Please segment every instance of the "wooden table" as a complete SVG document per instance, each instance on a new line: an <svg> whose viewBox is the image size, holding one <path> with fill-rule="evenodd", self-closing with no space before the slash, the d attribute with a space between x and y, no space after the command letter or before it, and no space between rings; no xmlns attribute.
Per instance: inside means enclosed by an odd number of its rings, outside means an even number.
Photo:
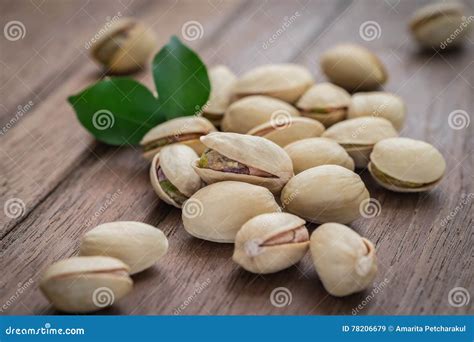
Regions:
<svg viewBox="0 0 474 342"><path fill-rule="evenodd" d="M473 142L474 124L455 130L448 123L448 115L458 109L474 120L474 40L472 35L463 49L449 53L419 52L407 32L407 18L424 2L403 0L369 1L149 1L145 0L97 1L75 1L3 0L0 5L1 25L17 19L25 26L25 37L13 41L0 37L1 91L0 107L1 145L1 203L24 203L24 210L9 216L1 214L1 314L57 314L38 289L41 271L54 262L76 254L80 237L97 224L115 220L138 220L157 226L164 231L170 242L169 253L155 267L134 277L135 291L100 314L277 314L302 315L351 314L473 314L472 301L460 307L449 305L448 294L454 287L462 287L474 297L473 264ZM105 21L115 15L140 17L156 33L161 47L172 34L180 35L183 24L194 19L203 26L203 37L187 43L202 56L207 65L225 64L239 74L258 64L292 61L306 65L320 82L324 80L318 62L321 52L338 42L359 42L379 55L388 68L390 79L384 89L401 95L408 105L408 119L401 135L427 141L435 145L447 159L447 170L444 180L433 192L418 194L398 194L383 190L370 179L366 170L359 171L373 197L381 203L381 214L371 219L360 218L351 225L357 232L373 241L377 247L379 270L373 289L341 299L329 296L318 279L309 256L296 266L276 274L261 276L245 272L231 261L232 245L211 243L193 238L184 231L179 211L159 201L148 181L148 165L136 147L116 148L97 143L80 125L65 98L100 78L100 70L88 59L85 45ZM291 299L281 307L272 304L270 297L273 290L282 286ZM359 28L369 20L381 27L375 37L360 35ZM154 90L151 74L148 70L134 76Z"/></svg>

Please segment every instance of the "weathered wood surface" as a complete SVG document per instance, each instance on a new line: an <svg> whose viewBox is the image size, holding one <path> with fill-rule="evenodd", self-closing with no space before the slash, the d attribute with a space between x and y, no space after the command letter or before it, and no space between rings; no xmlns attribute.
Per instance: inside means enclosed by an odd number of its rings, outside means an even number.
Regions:
<svg viewBox="0 0 474 342"><path fill-rule="evenodd" d="M135 291L102 314L350 314L361 304L358 314L473 314L472 300L461 308L450 305L447 297L451 289L461 286L474 296L473 261L473 124L457 131L448 125L448 115L456 110L464 110L472 117L474 109L474 38L462 50L442 55L435 52L420 53L407 34L406 21L413 10L424 2L402 1L155 1L11 1L1 2L2 26L13 20L20 20L26 27L25 38L12 42L1 36L0 125L8 130L1 136L0 194L2 206L8 199L17 198L26 203L23 215L14 219L1 214L1 296L2 314L56 314L37 288L41 271L53 262L75 254L82 234L99 223L117 220L137 220L155 225L164 231L170 242L170 250L163 261L150 270L135 276ZM359 219L350 226L377 244L379 268L375 289L341 299L328 296L318 279L308 254L296 267L271 275L259 276L245 272L231 261L232 247L194 239L183 230L179 211L160 202L149 184L146 164L135 147L115 148L96 143L78 123L65 99L101 76L100 70L88 59L84 46L105 20L119 13L141 18L156 32L161 46L173 34L181 35L182 25L191 19L200 22L205 30L202 38L189 43L209 65L224 63L240 74L258 64L293 61L308 66L318 81L324 80L318 64L320 53L337 42L356 42L369 47L381 57L389 70L390 80L384 89L401 95L408 105L408 119L402 135L428 141L440 149L448 162L446 177L437 189L426 194L395 194L377 187L364 170L360 172L372 196L381 203L381 214L371 219ZM358 32L362 23L373 20L379 24L381 37L366 42ZM291 294L291 303L282 307L271 305L270 296L276 287L286 287ZM153 88L149 70L134 76ZM20 117L15 117L18 106L25 106L31 100L32 108ZM292 23L282 31L284 21ZM17 295L23 283L24 292Z"/></svg>

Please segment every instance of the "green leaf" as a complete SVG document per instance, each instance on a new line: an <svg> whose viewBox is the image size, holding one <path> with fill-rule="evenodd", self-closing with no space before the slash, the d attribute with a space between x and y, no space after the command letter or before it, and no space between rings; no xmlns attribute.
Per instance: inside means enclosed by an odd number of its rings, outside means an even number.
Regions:
<svg viewBox="0 0 474 342"><path fill-rule="evenodd" d="M153 61L153 75L162 111L166 114L167 119L177 118L175 117L192 115L199 111L208 101L210 92L210 83L206 67L197 54L183 44L177 37L173 36L168 44L162 48Z"/></svg>
<svg viewBox="0 0 474 342"><path fill-rule="evenodd" d="M145 86L130 78L111 78L100 81L77 94L68 98L69 102L73 107L80 122L89 132L99 140L111 145L138 144L145 133L155 126L165 121L165 116L159 108L160 104L154 96Z"/></svg>

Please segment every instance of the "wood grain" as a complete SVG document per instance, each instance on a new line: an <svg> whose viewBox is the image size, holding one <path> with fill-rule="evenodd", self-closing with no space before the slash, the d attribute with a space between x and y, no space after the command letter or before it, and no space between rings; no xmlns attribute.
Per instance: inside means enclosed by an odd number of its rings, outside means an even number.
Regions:
<svg viewBox="0 0 474 342"><path fill-rule="evenodd" d="M5 303L2 314L49 314L56 313L37 288L41 271L53 262L75 254L81 235L99 223L117 220L136 220L153 224L164 231L170 242L169 254L156 267L135 276L135 289L131 294L100 314L287 314L291 315L350 314L365 302L356 314L473 314L472 302L459 308L448 305L448 292L459 285L474 295L472 263L473 192L473 125L457 131L448 126L448 115L455 110L466 110L472 117L474 81L473 38L462 50L446 54L420 53L406 32L406 19L421 2L325 1L267 1L263 2L217 1L132 1L125 9L106 1L65 2L61 11L55 9L59 1L47 1L41 7L43 16L25 0L18 6L5 2L1 10L9 21L21 17L27 27L32 28L20 44L4 41L11 49L0 58L8 67L1 75L2 104L6 111L0 115L2 126L10 119L16 107L32 99L36 105L1 138L2 154L0 192L2 203L11 198L21 198L26 204L25 214L16 220L1 215L1 268L6 271L2 277L0 303ZM365 171L359 171L373 197L381 203L381 214L371 219L359 219L350 226L374 242L378 250L379 272L373 289L341 299L329 296L320 284L308 254L297 266L275 274L262 276L245 272L231 261L232 246L212 243L193 238L184 232L179 211L160 202L149 184L147 173L148 165L135 147L115 148L96 143L80 126L65 99L102 75L83 53L83 46L107 15L120 11L143 19L157 33L159 45L165 44L171 34L180 34L182 23L197 19L204 27L203 38L189 43L209 65L224 63L240 74L252 67L264 63L293 61L308 66L319 82L324 80L318 64L320 54L335 43L351 41L367 46L380 56L389 70L390 80L384 88L402 96L408 106L408 119L402 135L425 140L435 145L445 156L448 166L445 178L438 188L426 194L395 194L377 187ZM361 24L375 18L381 29L380 38L369 41L362 40L359 30ZM286 287L291 294L291 304L281 307L273 306L269 296L277 287ZM32 48L44 41L51 37L46 63L38 56L28 63ZM135 77L153 88L148 70ZM19 284L33 282L19 297L14 297ZM292 16L296 18L282 33L279 29ZM67 16L78 12L67 26ZM8 88L10 96L3 96ZM449 216L447 224L441 222Z"/></svg>

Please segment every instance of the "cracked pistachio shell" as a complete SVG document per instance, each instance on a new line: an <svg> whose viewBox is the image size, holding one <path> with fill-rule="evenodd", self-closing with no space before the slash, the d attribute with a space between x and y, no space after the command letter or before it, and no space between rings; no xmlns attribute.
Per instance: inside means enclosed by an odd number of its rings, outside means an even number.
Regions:
<svg viewBox="0 0 474 342"><path fill-rule="evenodd" d="M364 93L357 93L352 96L352 99L348 109L348 118L350 119L360 117L368 117L368 116L385 118L391 122L395 129L400 131L404 123L406 111L406 107L402 99L397 95L386 92L368 92Z"/></svg>
<svg viewBox="0 0 474 342"><path fill-rule="evenodd" d="M292 117L286 118L286 117L279 121L278 118L255 127L246 134L263 137L282 147L296 141L308 138L317 137L321 136L325 129L323 125L319 121L307 118L297 117Z"/></svg>
<svg viewBox="0 0 474 342"><path fill-rule="evenodd" d="M385 83L388 77L384 66L379 58L369 50L361 46L353 44L340 44L324 52L321 58L321 68L331 82L350 91L359 90L371 90L376 88Z"/></svg>
<svg viewBox="0 0 474 342"><path fill-rule="evenodd" d="M264 274L278 272L295 264L302 259L309 247L309 235L305 225L305 221L294 215L287 213L271 213L257 216L246 222L238 232L236 236L234 249L233 260L249 272Z"/></svg>
<svg viewBox="0 0 474 342"><path fill-rule="evenodd" d="M124 18L111 23L113 24L91 45L91 55L94 60L113 73L129 73L141 68L146 64L156 47L156 40L154 34L141 23L131 18Z"/></svg>
<svg viewBox="0 0 474 342"><path fill-rule="evenodd" d="M317 84L308 89L298 101L296 107L299 109L302 116L306 116L319 121L328 127L335 123L345 119L347 114L347 109L351 100L351 96L346 90L331 83L320 83L322 84Z"/></svg>
<svg viewBox="0 0 474 342"><path fill-rule="evenodd" d="M223 116L230 103L233 87L237 78L233 72L227 67L222 65L218 65L210 69L209 74L211 89L210 98L207 104L203 109L203 116L213 123L214 125L219 126Z"/></svg>
<svg viewBox="0 0 474 342"><path fill-rule="evenodd" d="M223 131L230 132L234 132L244 134L253 128L257 126L273 119L276 120L280 118L290 118L295 116L299 116L298 110L291 105L283 101L266 96L249 96L236 101L229 106L224 115L221 126Z"/></svg>
<svg viewBox="0 0 474 342"><path fill-rule="evenodd" d="M237 233L244 223L255 216L266 213L277 212L281 210L270 191L263 187L242 182L228 181L224 181L207 186L198 191L183 205L182 216L184 227L188 233L198 238L210 241L225 243L233 243Z"/></svg>
<svg viewBox="0 0 474 342"><path fill-rule="evenodd" d="M333 140L340 144L347 151L354 161L356 168L363 168L367 166L369 160L369 156L375 143L381 140L398 136L398 132L396 131L391 122L383 118L373 117L361 117L342 121L332 126L325 131L322 136Z"/></svg>
<svg viewBox="0 0 474 342"><path fill-rule="evenodd" d="M174 144L163 147L159 153L155 155L150 167L150 177L151 183L157 195L165 202L178 208L182 208L182 203L178 202L174 199L165 191L160 183L157 171L159 167L170 183L183 195L188 198L201 188L203 184L200 178L193 169L192 164L198 157L195 151L188 146L181 144Z"/></svg>
<svg viewBox="0 0 474 342"><path fill-rule="evenodd" d="M116 302L130 292L133 286L133 282L128 273L130 268L120 260L111 257L99 256L80 256L59 261L50 266L43 274L40 283L40 289L56 309L66 312L73 313L84 313L97 311Z"/></svg>
<svg viewBox="0 0 474 342"><path fill-rule="evenodd" d="M383 140L376 144L370 156L369 171L378 184L387 189L398 192L418 192L430 190L436 186L441 180L445 172L446 164L444 159L440 152L433 146L425 142L407 138L393 138Z"/></svg>
<svg viewBox="0 0 474 342"><path fill-rule="evenodd" d="M267 177L229 172L218 171L207 168L200 168L197 160L193 165L194 169L199 176L208 184L229 180L244 182L265 187L274 193L278 193L287 182L293 175L293 168L291 160L287 154L281 147L270 141L261 137L232 133L215 132L201 138L202 143L207 147L216 151L224 156L247 166L255 168L273 175L273 177Z"/></svg>
<svg viewBox="0 0 474 342"><path fill-rule="evenodd" d="M372 284L377 272L377 264L374 245L368 240L364 238L348 227L344 225L336 223L326 223L317 228L311 236L310 245L310 249L313 261L318 275L325 288L331 295L340 297L349 295L363 290L367 288Z"/></svg>
<svg viewBox="0 0 474 342"><path fill-rule="evenodd" d="M341 166L353 171L355 167L353 159L349 155L344 148L334 141L330 139L318 137L297 141L286 146L285 150L292 160L295 174L298 174L308 169L318 166L331 164Z"/></svg>
<svg viewBox="0 0 474 342"><path fill-rule="evenodd" d="M284 208L289 212L315 223L322 223L331 222L348 223L354 220L360 216L359 208L362 201L369 199L369 193L361 179L357 174L343 167L336 165L322 165L306 170L291 178L282 191L281 196L281 201Z"/></svg>
<svg viewBox="0 0 474 342"><path fill-rule="evenodd" d="M314 83L314 79L308 70L302 66L294 64L270 64L257 67L249 71L236 81L234 93L237 97L242 97L252 95L264 95L280 99L286 102L293 103Z"/></svg>
<svg viewBox="0 0 474 342"><path fill-rule="evenodd" d="M212 123L205 118L192 116L194 117L180 117L165 122L151 129L142 139L140 144L144 149L144 157L147 159L152 160L156 153L158 153L164 145L157 146L153 146L153 144L162 139L170 138L171 141L167 142L166 145L170 145L174 143L179 143L184 144L194 149L198 155L204 151L204 147L199 140L200 137L216 130Z"/></svg>
<svg viewBox="0 0 474 342"><path fill-rule="evenodd" d="M134 274L142 271L150 267L154 264L167 252L168 246L168 240L161 230L145 223L129 221L121 221L102 224L89 231L83 236L80 247L80 256L107 256L116 258L122 261L130 267L130 274Z"/></svg>
<svg viewBox="0 0 474 342"><path fill-rule="evenodd" d="M469 32L471 27L470 23L467 19L466 10L462 4L457 2L449 2L447 3L436 3L425 6L417 10L413 15L410 22L410 30L414 38L422 47L429 48L444 49L454 47L458 45L462 42Z"/></svg>

